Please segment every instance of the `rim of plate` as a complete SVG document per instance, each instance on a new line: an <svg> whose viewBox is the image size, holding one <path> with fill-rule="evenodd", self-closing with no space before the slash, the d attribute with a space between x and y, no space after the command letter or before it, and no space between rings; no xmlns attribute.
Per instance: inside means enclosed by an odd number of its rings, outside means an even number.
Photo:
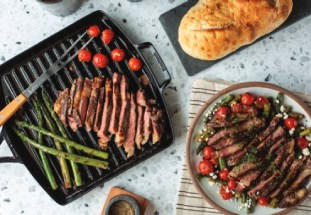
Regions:
<svg viewBox="0 0 311 215"><path fill-rule="evenodd" d="M190 148L192 140L192 136L195 128L199 120L204 112L213 102L217 100L224 95L228 94L232 91L245 88L255 87L266 88L278 91L289 97L295 101L307 114L311 120L311 109L293 93L281 87L274 84L262 82L245 82L243 83L235 84L224 89L220 91L204 103L195 116L190 126L189 130L187 134L186 145L186 162L188 169L189 174L192 181L196 189L204 199L206 201L214 207L221 212L225 214L236 214L220 206L209 197L204 191L196 179L195 175L195 171L191 170L191 165ZM285 214L289 212L296 207L291 207L274 214ZM307 196L301 200L300 203L305 200ZM307 192L310 193L310 187Z"/></svg>

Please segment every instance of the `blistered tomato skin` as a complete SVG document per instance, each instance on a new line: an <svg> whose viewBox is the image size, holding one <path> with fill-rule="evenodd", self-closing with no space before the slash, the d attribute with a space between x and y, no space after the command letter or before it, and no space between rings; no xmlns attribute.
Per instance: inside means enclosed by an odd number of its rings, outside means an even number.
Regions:
<svg viewBox="0 0 311 215"><path fill-rule="evenodd" d="M307 139L305 138L299 138L297 141L298 146L300 149L304 149L307 148L309 143Z"/></svg>
<svg viewBox="0 0 311 215"><path fill-rule="evenodd" d="M128 63L128 64L131 70L137 72L135 71L139 71L142 67L142 63L141 60L135 57L131 57Z"/></svg>
<svg viewBox="0 0 311 215"><path fill-rule="evenodd" d="M213 155L214 149L212 147L208 146L207 146L203 148L203 155L205 159L211 159L212 157L212 153Z"/></svg>
<svg viewBox="0 0 311 215"><path fill-rule="evenodd" d="M108 64L108 60L107 56L100 53L96 53L98 54L95 54L92 61L95 66L99 68L105 68Z"/></svg>
<svg viewBox="0 0 311 215"><path fill-rule="evenodd" d="M268 204L268 199L265 197L259 197L258 200L258 204L262 206L267 206Z"/></svg>
<svg viewBox="0 0 311 215"><path fill-rule="evenodd" d="M285 123L286 128L290 130L290 129L294 129L297 128L298 124L298 120L295 118L290 118L292 117L288 118L284 120L284 125Z"/></svg>
<svg viewBox="0 0 311 215"><path fill-rule="evenodd" d="M214 171L214 167L213 166L209 161L205 160L204 160L200 162L199 165L199 170L201 174L206 175L212 173Z"/></svg>
<svg viewBox="0 0 311 215"><path fill-rule="evenodd" d="M96 25L92 25L94 26L90 26L87 31L87 32L91 37L95 37L99 36L100 32L101 32L99 27Z"/></svg>
<svg viewBox="0 0 311 215"><path fill-rule="evenodd" d="M258 108L262 109L265 107L263 106L269 103L269 102L267 98L263 96L260 96L256 99L255 104Z"/></svg>
<svg viewBox="0 0 311 215"><path fill-rule="evenodd" d="M237 182L234 180L230 179L229 181L228 179L228 188L234 190L237 186Z"/></svg>
<svg viewBox="0 0 311 215"><path fill-rule="evenodd" d="M119 62L123 60L125 56L125 54L124 50L120 48L118 48L114 49L111 53L111 58L115 61Z"/></svg>
<svg viewBox="0 0 311 215"><path fill-rule="evenodd" d="M229 172L228 169L223 169L225 170L220 170L219 173L219 178L223 180L227 181L228 179Z"/></svg>
<svg viewBox="0 0 311 215"><path fill-rule="evenodd" d="M90 51L86 49L81 49L80 51L79 49L78 58L80 62L90 62L92 57L92 55Z"/></svg>
<svg viewBox="0 0 311 215"><path fill-rule="evenodd" d="M246 93L242 95L241 98L241 103L245 105L253 105L255 100L255 96L249 93Z"/></svg>
<svg viewBox="0 0 311 215"><path fill-rule="evenodd" d="M102 40L104 44L108 45L114 38L115 37L115 33L110 29L106 29L102 32L101 39Z"/></svg>
<svg viewBox="0 0 311 215"><path fill-rule="evenodd" d="M218 120L225 120L228 116L230 114L230 110L229 108L225 106L221 106L216 112L217 113L215 113Z"/></svg>

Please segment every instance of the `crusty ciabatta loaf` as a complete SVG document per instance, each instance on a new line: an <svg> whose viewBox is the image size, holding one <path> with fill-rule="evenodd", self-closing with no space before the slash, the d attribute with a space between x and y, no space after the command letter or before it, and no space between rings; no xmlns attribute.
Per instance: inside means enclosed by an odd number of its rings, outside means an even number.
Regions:
<svg viewBox="0 0 311 215"><path fill-rule="evenodd" d="M181 21L179 28L179 43L185 52L195 58L206 60L217 60L231 53L240 47L251 43L260 37L271 32L282 24L288 17L292 10L293 5L292 0L200 0L195 6L191 8Z"/></svg>

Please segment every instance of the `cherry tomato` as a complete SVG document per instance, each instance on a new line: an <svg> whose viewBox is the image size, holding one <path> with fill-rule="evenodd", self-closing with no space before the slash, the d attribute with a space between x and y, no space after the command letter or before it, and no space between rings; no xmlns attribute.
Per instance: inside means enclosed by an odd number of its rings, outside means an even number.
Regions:
<svg viewBox="0 0 311 215"><path fill-rule="evenodd" d="M297 141L298 145L300 149L304 149L308 147L308 140L305 138L299 138Z"/></svg>
<svg viewBox="0 0 311 215"><path fill-rule="evenodd" d="M259 197L258 200L258 204L262 206L267 206L268 204L268 199L265 197Z"/></svg>
<svg viewBox="0 0 311 215"><path fill-rule="evenodd" d="M237 186L237 182L235 180L229 179L228 181L228 185L229 189L233 189L232 190L236 188Z"/></svg>
<svg viewBox="0 0 311 215"><path fill-rule="evenodd" d="M94 26L90 26L87 31L88 34L93 37L97 37L100 33L101 32L99 27L96 25L92 25Z"/></svg>
<svg viewBox="0 0 311 215"><path fill-rule="evenodd" d="M115 35L113 31L109 29L106 29L102 32L101 39L103 42L103 43L108 44L112 41Z"/></svg>
<svg viewBox="0 0 311 215"><path fill-rule="evenodd" d="M90 62L92 57L92 55L90 51L85 49L81 49L80 51L79 49L78 58L80 62Z"/></svg>
<svg viewBox="0 0 311 215"><path fill-rule="evenodd" d="M93 60L92 61L95 66L99 68L103 68L107 66L108 64L108 60L107 56L100 53L98 53L93 56Z"/></svg>
<svg viewBox="0 0 311 215"><path fill-rule="evenodd" d="M249 93L246 93L242 95L241 99L241 103L245 105L253 105L253 104L255 100L255 96Z"/></svg>
<svg viewBox="0 0 311 215"><path fill-rule="evenodd" d="M248 113L254 116L257 116L258 114L258 109L254 106L249 106L245 105L244 107L243 105L243 111L244 113Z"/></svg>
<svg viewBox="0 0 311 215"><path fill-rule="evenodd" d="M297 119L293 118L290 117L290 118L285 119L284 122L285 126L290 130L290 129L294 129L298 126L298 122Z"/></svg>
<svg viewBox="0 0 311 215"><path fill-rule="evenodd" d="M214 171L214 167L213 166L209 161L205 160L204 160L200 162L199 165L199 170L201 174L206 175Z"/></svg>
<svg viewBox="0 0 311 215"><path fill-rule="evenodd" d="M231 107L231 111L234 113L242 113L243 111L243 105L239 103L234 103Z"/></svg>
<svg viewBox="0 0 311 215"><path fill-rule="evenodd" d="M229 108L225 106L221 106L216 112L216 115L217 119L222 120L226 119L230 113L230 109Z"/></svg>
<svg viewBox="0 0 311 215"><path fill-rule="evenodd" d="M119 62L123 60L125 56L125 54L124 50L120 48L118 48L114 49L111 53L111 58L115 61Z"/></svg>
<svg viewBox="0 0 311 215"><path fill-rule="evenodd" d="M205 159L211 159L212 157L212 153L213 155L214 149L212 147L208 146L207 146L203 148L203 155Z"/></svg>
<svg viewBox="0 0 311 215"><path fill-rule="evenodd" d="M226 181L228 180L228 177L229 171L226 169L222 170L220 170L219 173L219 178Z"/></svg>
<svg viewBox="0 0 311 215"><path fill-rule="evenodd" d="M133 58L130 58L129 62L128 62L130 69L134 71L138 71L142 68L142 64L141 60L135 57L131 57Z"/></svg>
<svg viewBox="0 0 311 215"><path fill-rule="evenodd" d="M210 160L210 161L214 166L218 166L218 160L216 158L212 157Z"/></svg>
<svg viewBox="0 0 311 215"><path fill-rule="evenodd" d="M255 104L258 108L262 109L265 107L263 106L269 103L269 101L266 97L262 96L260 96L256 99Z"/></svg>
<svg viewBox="0 0 311 215"><path fill-rule="evenodd" d="M231 192L226 193L228 192L224 193L222 193L221 196L223 200L228 200L232 198L232 196Z"/></svg>

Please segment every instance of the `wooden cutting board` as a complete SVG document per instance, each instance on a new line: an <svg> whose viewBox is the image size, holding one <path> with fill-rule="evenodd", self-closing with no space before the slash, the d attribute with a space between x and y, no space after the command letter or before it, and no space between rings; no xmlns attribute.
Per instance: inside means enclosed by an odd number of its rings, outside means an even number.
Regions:
<svg viewBox="0 0 311 215"><path fill-rule="evenodd" d="M197 3L197 0L190 0L185 3L161 15L159 19L165 30L168 36L184 67L189 76L192 76L205 69L210 67L225 58L215 61L204 61L193 58L185 53L181 48L178 42L178 30L181 19L192 6ZM311 13L311 0L293 0L294 6L292 13L288 19L281 27L277 29L272 33L258 39L258 41L274 33L275 32L280 30L310 15ZM232 54L243 49L248 46L244 46L236 51L232 53Z"/></svg>

